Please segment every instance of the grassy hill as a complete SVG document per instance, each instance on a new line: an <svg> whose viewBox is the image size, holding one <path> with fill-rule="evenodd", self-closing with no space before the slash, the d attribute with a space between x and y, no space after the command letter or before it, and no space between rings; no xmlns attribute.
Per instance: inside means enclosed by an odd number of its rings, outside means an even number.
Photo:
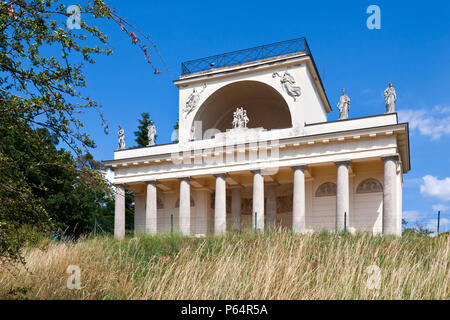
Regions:
<svg viewBox="0 0 450 320"><path fill-rule="evenodd" d="M237 299L448 299L450 295L449 284L450 238L446 236L433 237L410 235L401 238L375 237L365 234L353 235L318 234L302 236L279 230L259 234L251 232L240 234L228 234L222 237L194 238L184 238L177 235L157 236L153 237L142 235L118 242L109 237L86 238L74 243L57 243L45 241L38 246L26 249L26 268L20 265L0 268L0 298L7 299ZM66 284L69 276L66 272L69 265L78 265L81 269L81 290L69 290ZM368 289L376 286L377 266L381 275L378 289Z"/></svg>

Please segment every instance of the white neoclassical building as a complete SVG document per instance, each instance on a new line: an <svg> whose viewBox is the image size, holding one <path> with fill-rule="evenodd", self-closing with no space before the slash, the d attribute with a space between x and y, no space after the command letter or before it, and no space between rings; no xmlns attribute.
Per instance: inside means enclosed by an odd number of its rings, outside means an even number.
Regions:
<svg viewBox="0 0 450 320"><path fill-rule="evenodd" d="M119 149L114 152L114 159L104 164L113 170L116 189L115 216L115 237L121 239L125 233L125 188L135 194L135 231L152 233L176 231L188 235L219 234L249 228L263 229L281 226L299 233L326 230L342 230L401 235L402 203L402 176L410 170L409 139L408 123L399 123L394 108L396 97L392 84L385 91L386 102L380 99L379 114L360 118L348 118L350 99L344 91L338 105L341 115L338 121L326 121L331 108L312 55L305 39L302 38L182 63L182 75L174 83L179 89L179 142L125 150L122 136Z"/></svg>

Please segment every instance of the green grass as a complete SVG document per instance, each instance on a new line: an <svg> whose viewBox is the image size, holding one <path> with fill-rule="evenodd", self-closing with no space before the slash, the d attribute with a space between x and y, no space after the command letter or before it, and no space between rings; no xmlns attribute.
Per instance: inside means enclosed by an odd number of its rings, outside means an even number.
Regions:
<svg viewBox="0 0 450 320"><path fill-rule="evenodd" d="M10 269L0 269L0 298L7 299L449 299L449 265L450 241L448 236L433 238L411 234L400 238L378 236L322 233L311 235L295 235L288 231L276 230L263 233L249 232L202 238L186 237L176 234L152 236L141 234L135 237L129 237L120 242L106 236L90 237L74 243L56 243L47 241L45 246L29 247L25 253L28 271L20 265ZM69 290L66 286L67 277L66 270L69 265L81 266L81 290ZM369 266L376 264L381 270L381 286L379 290L370 290L367 286Z"/></svg>

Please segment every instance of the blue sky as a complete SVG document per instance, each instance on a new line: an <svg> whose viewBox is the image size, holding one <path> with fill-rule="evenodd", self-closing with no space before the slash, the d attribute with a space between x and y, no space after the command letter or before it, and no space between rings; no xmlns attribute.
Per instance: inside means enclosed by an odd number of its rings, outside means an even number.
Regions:
<svg viewBox="0 0 450 320"><path fill-rule="evenodd" d="M308 41L333 108L338 100L341 88L345 87L352 100L350 118L384 113L383 91L391 80L394 84L398 94L397 108L401 120L411 122L411 172L404 176L403 216L413 225L417 223L435 229L436 209L442 210L441 230L450 230L450 150L449 146L450 125L450 3L446 1L303 1L193 1L137 1L109 0L110 5L123 17L150 36L157 45L171 72L167 72L155 55L152 59L164 73L155 76L138 48L131 45L130 39L112 22L99 25L110 37L110 43L115 52L112 56L99 58L96 63L86 69L88 86L84 92L101 104L110 128L110 135L105 135L100 125L100 120L93 111L81 116L86 123L86 128L98 145L93 154L99 160L111 160L117 144L117 127L120 123L126 131L127 146L133 146L137 120L142 112L149 112L158 129L157 143L168 143L178 116L178 92L172 82L180 75L181 62L193 59L304 36ZM369 30L366 26L367 6L377 4L381 10L381 30ZM335 107L328 120L337 120L338 112Z"/></svg>

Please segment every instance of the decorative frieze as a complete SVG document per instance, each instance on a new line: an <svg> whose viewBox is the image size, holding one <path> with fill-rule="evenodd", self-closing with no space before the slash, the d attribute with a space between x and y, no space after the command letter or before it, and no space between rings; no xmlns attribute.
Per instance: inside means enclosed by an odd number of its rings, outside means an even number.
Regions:
<svg viewBox="0 0 450 320"><path fill-rule="evenodd" d="M188 115L197 108L198 104L200 100L200 96L206 88L206 84L205 83L201 91L199 92L194 88L192 93L189 96L183 109L184 118L187 118Z"/></svg>
<svg viewBox="0 0 450 320"><path fill-rule="evenodd" d="M366 179L359 184L356 191L357 194L371 193L375 193L382 192L383 188L380 182L377 180L373 178L368 178L370 179Z"/></svg>
<svg viewBox="0 0 450 320"><path fill-rule="evenodd" d="M317 190L316 191L315 196L318 197L336 196L337 192L337 185L334 183L330 182L326 182L322 184L321 184Z"/></svg>
<svg viewBox="0 0 450 320"><path fill-rule="evenodd" d="M288 95L291 96L296 102L296 98L301 96L301 89L299 86L295 86L296 82L293 76L287 71L286 70L282 76L280 75L276 72L272 74L273 79L274 78L278 76L280 78L280 82L282 86Z"/></svg>

